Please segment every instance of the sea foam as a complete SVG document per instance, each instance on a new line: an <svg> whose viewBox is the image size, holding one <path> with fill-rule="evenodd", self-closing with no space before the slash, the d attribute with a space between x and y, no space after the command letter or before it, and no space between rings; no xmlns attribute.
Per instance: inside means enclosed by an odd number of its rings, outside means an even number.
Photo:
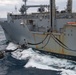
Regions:
<svg viewBox="0 0 76 75"><path fill-rule="evenodd" d="M12 53L12 57L13 57L20 60L24 60L29 59L25 66L23 67L27 68L31 68L29 67L35 68L49 70L59 71L61 75L76 75L76 65L72 63L74 62L69 60L64 59L60 59L47 54L48 55L44 54L40 53L41 52L36 51L31 48L25 50L19 49L16 51Z"/></svg>

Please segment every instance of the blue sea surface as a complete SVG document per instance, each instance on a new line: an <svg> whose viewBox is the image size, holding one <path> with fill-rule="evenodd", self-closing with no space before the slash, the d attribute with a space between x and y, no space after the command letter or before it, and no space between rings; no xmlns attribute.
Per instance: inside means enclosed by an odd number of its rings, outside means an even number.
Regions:
<svg viewBox="0 0 76 75"><path fill-rule="evenodd" d="M12 53L6 53L4 58L2 59L0 59L0 75L76 75L76 62L64 59L60 59L50 55L41 53L38 51L34 51L34 50L30 48L26 50L25 49L20 51L20 48L19 50ZM4 44L6 40L4 33L1 27L0 28L0 50L2 50L6 48L7 46L8 45Z"/></svg>

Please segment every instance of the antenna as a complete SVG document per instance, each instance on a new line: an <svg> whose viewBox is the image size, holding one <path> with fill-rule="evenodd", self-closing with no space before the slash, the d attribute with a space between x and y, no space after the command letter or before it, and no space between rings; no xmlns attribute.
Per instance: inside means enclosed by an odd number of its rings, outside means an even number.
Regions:
<svg viewBox="0 0 76 75"><path fill-rule="evenodd" d="M17 13L17 6L15 6L15 10Z"/></svg>
<svg viewBox="0 0 76 75"><path fill-rule="evenodd" d="M67 5L67 11L68 13L72 13L72 0L68 0Z"/></svg>
<svg viewBox="0 0 76 75"><path fill-rule="evenodd" d="M25 2L28 0L23 0Z"/></svg>
<svg viewBox="0 0 76 75"><path fill-rule="evenodd" d="M23 15L25 12L25 15L27 10L26 5L27 0L23 0L23 1L25 4L21 6L23 7L20 8L20 11Z"/></svg>
<svg viewBox="0 0 76 75"><path fill-rule="evenodd" d="M26 5L27 0L23 0L25 3Z"/></svg>

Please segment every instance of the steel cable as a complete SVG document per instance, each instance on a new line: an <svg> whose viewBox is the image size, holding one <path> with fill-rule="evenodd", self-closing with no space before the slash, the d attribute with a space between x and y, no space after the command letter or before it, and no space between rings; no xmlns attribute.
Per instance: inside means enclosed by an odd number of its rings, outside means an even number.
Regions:
<svg viewBox="0 0 76 75"><path fill-rule="evenodd" d="M76 52L76 50L71 49L63 43L57 38L52 34L52 37L57 44L58 44L63 48L67 50L73 51Z"/></svg>
<svg viewBox="0 0 76 75"><path fill-rule="evenodd" d="M48 36L48 33L46 36L41 42L37 43L27 43L30 45L37 45L41 44L45 41Z"/></svg>

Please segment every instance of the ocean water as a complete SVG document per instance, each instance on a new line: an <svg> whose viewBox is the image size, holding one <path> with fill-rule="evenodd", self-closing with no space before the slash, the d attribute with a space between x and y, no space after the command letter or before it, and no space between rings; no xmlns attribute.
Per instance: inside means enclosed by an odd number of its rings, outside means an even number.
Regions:
<svg viewBox="0 0 76 75"><path fill-rule="evenodd" d="M38 51L36 51L31 48L27 49L23 49L25 50L22 49L18 49L17 51L10 53L5 54L5 57L2 59L0 59L0 75L76 75L76 62L65 59L63 59L57 58L48 54L44 54ZM5 43L6 40L2 29L1 28L0 26L0 50L2 50L6 48L7 46ZM12 48L11 45L10 48Z"/></svg>

